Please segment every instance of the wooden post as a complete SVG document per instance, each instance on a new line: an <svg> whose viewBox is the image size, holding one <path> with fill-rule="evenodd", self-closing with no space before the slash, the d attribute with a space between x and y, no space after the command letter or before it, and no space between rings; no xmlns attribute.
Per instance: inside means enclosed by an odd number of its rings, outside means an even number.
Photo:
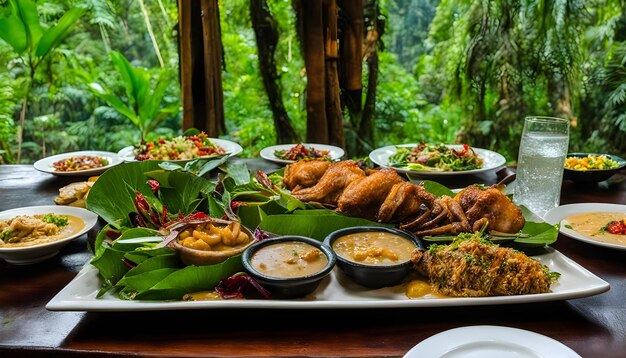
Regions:
<svg viewBox="0 0 626 358"><path fill-rule="evenodd" d="M183 108L183 129L195 128L205 131L210 137L216 137L225 132L221 70L221 62L222 58L221 37L219 27L219 14L217 0L204 0L198 1L178 0L179 14L179 37L181 92Z"/></svg>
<svg viewBox="0 0 626 358"><path fill-rule="evenodd" d="M324 35L323 26L323 0L305 0L297 1L296 7L297 15L302 26L302 38L304 53L304 58L307 76L306 96L307 118L307 142L329 143L328 127L325 102L326 95L325 84Z"/></svg>
<svg viewBox="0 0 626 358"><path fill-rule="evenodd" d="M340 91L338 69L338 61L339 57L338 50L337 0L325 0L324 4L326 8L325 25L325 40L326 80L326 113L328 121L329 137L329 143L336 146L345 147L345 143L343 125L343 117L340 99Z"/></svg>

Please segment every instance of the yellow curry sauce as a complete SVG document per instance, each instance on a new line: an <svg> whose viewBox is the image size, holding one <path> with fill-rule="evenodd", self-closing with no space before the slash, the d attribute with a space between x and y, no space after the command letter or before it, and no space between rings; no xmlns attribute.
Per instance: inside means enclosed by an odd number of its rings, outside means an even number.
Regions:
<svg viewBox="0 0 626 358"><path fill-rule="evenodd" d="M386 265L402 263L410 260L412 252L416 249L415 244L405 237L391 233L379 231L377 232L360 232L346 235L339 238L333 242L332 247L336 254L346 259L363 264L376 265Z"/></svg>
<svg viewBox="0 0 626 358"><path fill-rule="evenodd" d="M291 278L308 276L316 273L322 270L328 263L328 259L322 251L315 247L307 243L291 241L268 245L261 248L252 255L250 262L253 268L259 272L268 276L282 278Z"/></svg>
<svg viewBox="0 0 626 358"><path fill-rule="evenodd" d="M67 225L60 227L54 224L42 221L44 215L37 215L29 216L25 215L12 218L8 220L0 221L0 232L9 234L7 239L0 243L0 248L15 248L39 245L63 239L73 235L79 232L85 227L85 223L81 218L71 215L65 214L61 215L68 218Z"/></svg>
<svg viewBox="0 0 626 358"><path fill-rule="evenodd" d="M617 212L590 212L571 215L564 219L565 222L563 224L580 234L595 240L607 243L621 245L626 245L626 235L612 234L602 229L611 221L618 221L626 219L626 214Z"/></svg>

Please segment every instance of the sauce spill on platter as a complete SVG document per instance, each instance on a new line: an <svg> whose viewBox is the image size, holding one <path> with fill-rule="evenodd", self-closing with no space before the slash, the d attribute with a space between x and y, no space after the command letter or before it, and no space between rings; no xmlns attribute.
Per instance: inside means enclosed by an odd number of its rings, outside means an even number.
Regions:
<svg viewBox="0 0 626 358"><path fill-rule="evenodd" d="M621 245L626 245L626 235L622 234L613 234L606 230L607 226L612 222L617 221L617 222L626 220L626 214L618 212L591 212L587 213L574 214L565 218L562 225L574 231L591 239L607 243Z"/></svg>

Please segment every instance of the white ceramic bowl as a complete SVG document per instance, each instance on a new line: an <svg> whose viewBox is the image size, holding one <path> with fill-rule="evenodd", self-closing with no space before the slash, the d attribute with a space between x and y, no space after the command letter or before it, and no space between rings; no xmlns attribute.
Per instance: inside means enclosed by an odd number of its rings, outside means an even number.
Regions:
<svg viewBox="0 0 626 358"><path fill-rule="evenodd" d="M18 265L24 265L36 263L45 260L54 256L59 252L60 248L89 231L97 223L98 215L92 212L82 208L66 206L34 206L13 209L0 212L0 221L9 219L21 215L26 215L47 214L47 213L72 215L80 218L86 223L82 230L66 238L51 242L32 246L7 248L0 247L0 257L10 263Z"/></svg>

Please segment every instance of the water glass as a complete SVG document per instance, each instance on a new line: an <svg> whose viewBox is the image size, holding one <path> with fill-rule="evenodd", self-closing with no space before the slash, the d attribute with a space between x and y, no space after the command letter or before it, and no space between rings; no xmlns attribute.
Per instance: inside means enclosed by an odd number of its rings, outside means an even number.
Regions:
<svg viewBox="0 0 626 358"><path fill-rule="evenodd" d="M518 156L516 180L513 199L515 204L525 206L538 216L543 217L547 211L559 205L561 187L564 169L564 163L568 152L569 136L569 123L566 119L547 117L530 116L525 118L524 126Z"/></svg>

